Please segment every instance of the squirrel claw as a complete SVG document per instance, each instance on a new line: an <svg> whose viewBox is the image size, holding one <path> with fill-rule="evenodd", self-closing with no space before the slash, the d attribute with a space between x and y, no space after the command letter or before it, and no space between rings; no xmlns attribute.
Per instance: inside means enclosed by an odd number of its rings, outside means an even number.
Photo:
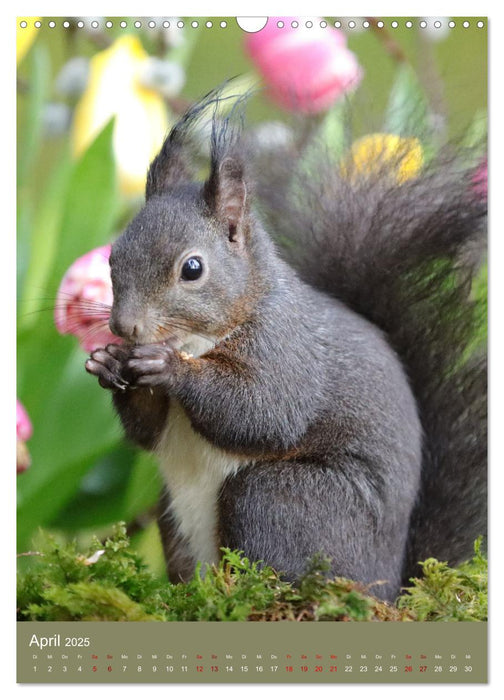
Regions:
<svg viewBox="0 0 504 700"><path fill-rule="evenodd" d="M123 392L127 390L129 386L128 382L124 380L120 381L116 379L113 383L115 387L119 390Z"/></svg>
<svg viewBox="0 0 504 700"><path fill-rule="evenodd" d="M116 363L111 363L105 350L99 349L92 353L85 363L85 368L87 372L97 377L100 385L104 388L108 389L124 391L129 388L129 384L120 374Z"/></svg>

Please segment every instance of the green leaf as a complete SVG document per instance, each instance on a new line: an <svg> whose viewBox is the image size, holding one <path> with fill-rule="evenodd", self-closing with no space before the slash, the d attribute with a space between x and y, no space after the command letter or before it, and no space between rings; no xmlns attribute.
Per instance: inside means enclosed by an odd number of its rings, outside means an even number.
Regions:
<svg viewBox="0 0 504 700"><path fill-rule="evenodd" d="M74 339L59 337L54 326L52 301L47 303L47 310L31 314L29 297L34 296L29 288L45 281L54 294L65 271L78 256L107 241L116 217L118 202L115 168L112 147L113 122L109 122L74 167L69 178L70 164L63 161L53 174L37 214L40 229L33 233L38 237L31 252L30 273L27 278L18 342L18 395L23 398L34 427L34 433L29 445L33 466L18 480L19 503L18 530L21 547L27 542L34 529L51 521L78 491L83 476L93 465L97 459L120 442L121 432L111 405L110 398L84 370L85 355ZM36 270L40 255L43 270ZM46 234L48 246L46 250L42 234Z"/></svg>
<svg viewBox="0 0 504 700"><path fill-rule="evenodd" d="M17 270L16 285L17 297L21 299L24 282L30 261L30 240L33 218L33 206L30 197L20 192L17 199L16 226L16 254Z"/></svg>
<svg viewBox="0 0 504 700"><path fill-rule="evenodd" d="M22 495L22 502L18 508L17 523L17 547L20 552L30 548L33 535L42 527L48 527L55 519L60 510L66 505L75 494L83 477L93 465L98 456L106 448L100 448L99 453L89 454L83 461L71 463L67 462L56 472L50 469L43 481L37 484L36 489L31 489L27 495ZM34 469L34 464L40 464L33 461L30 469Z"/></svg>
<svg viewBox="0 0 504 700"><path fill-rule="evenodd" d="M83 476L98 458L118 444L122 437L120 428L111 405L110 397L84 370L85 353L77 347L74 339L59 337L52 327L41 322L36 332L21 334L19 346L19 395L26 407L33 425L33 436L29 442L32 465L18 480L18 531L21 546L25 546L34 529L51 521L70 499L77 493Z"/></svg>
<svg viewBox="0 0 504 700"><path fill-rule="evenodd" d="M331 154L339 159L342 155L348 139L347 129L348 115L348 103L345 101L340 101L327 112L320 127L319 134L320 141L327 146Z"/></svg>
<svg viewBox="0 0 504 700"><path fill-rule="evenodd" d="M467 165L471 163L475 169L481 166L488 152L488 117L486 109L480 109L475 114L469 126L465 132L461 144L461 152L464 148L464 155Z"/></svg>
<svg viewBox="0 0 504 700"><path fill-rule="evenodd" d="M79 491L65 504L63 508L50 523L51 527L61 528L68 532L74 532L80 529L90 529L103 526L119 520L129 522L149 511L158 501L162 483L156 459L152 454L145 452L139 453L127 445L121 442L115 449L102 457L85 476L79 484Z"/></svg>
<svg viewBox="0 0 504 700"><path fill-rule="evenodd" d="M128 487L124 497L124 514L123 519L128 521L152 507L158 500L162 486L162 482L156 458L151 454L145 452L138 454L128 483Z"/></svg>
<svg viewBox="0 0 504 700"><path fill-rule="evenodd" d="M415 73L409 65L404 64L399 67L389 96L384 125L385 132L403 136L416 136L427 133L429 112L428 101Z"/></svg>
<svg viewBox="0 0 504 700"><path fill-rule="evenodd" d="M165 580L166 578L166 564L159 529L157 522L151 521L145 528L140 530L131 537L131 543L134 550L144 560L148 570Z"/></svg>
<svg viewBox="0 0 504 700"><path fill-rule="evenodd" d="M65 470L67 464L79 462L90 455L97 455L119 441L122 437L121 430L112 407L109 393L103 390L93 377L89 376L84 370L85 353L79 348L75 348L69 355L64 363L58 367L57 356L47 352L49 359L42 357L40 366L42 382L31 388L38 401L32 412L34 427L34 434L31 443L33 468L28 472L30 478L25 481L23 492L28 495L53 475ZM56 359L57 377L53 384L48 386L44 384L44 370L54 358Z"/></svg>
<svg viewBox="0 0 504 700"><path fill-rule="evenodd" d="M62 220L58 243L58 257L51 276L52 287L56 290L63 275L68 268L77 258L96 247L103 245L109 241L118 212L119 205L117 181L112 142L114 125L113 119L104 128L77 163L71 176L63 210Z"/></svg>
<svg viewBox="0 0 504 700"><path fill-rule="evenodd" d="M487 143L488 125L488 117L486 109L479 109L475 114L468 128L464 134L464 137L462 145L470 149L479 148L486 148Z"/></svg>
<svg viewBox="0 0 504 700"><path fill-rule="evenodd" d="M80 530L92 530L127 518L124 507L124 499L130 483L133 466L137 455L133 449L121 442L116 448L101 457L85 475L79 485L79 491L71 500L67 502L62 510L50 524L51 528L62 529L67 533L74 533Z"/></svg>
<svg viewBox="0 0 504 700"><path fill-rule="evenodd" d="M28 99L26 109L25 122L22 126L18 143L18 156L17 179L18 185L22 185L25 181L33 163L38 155L43 127L42 114L50 86L50 58L48 48L38 41L33 47L28 57L29 69Z"/></svg>
<svg viewBox="0 0 504 700"><path fill-rule="evenodd" d="M317 177L320 172L320 163L321 155L334 163L334 167L338 167L349 140L348 123L349 99L336 104L325 114L312 117L306 120L299 144L300 156L289 189L289 196L297 200L299 196L298 187L303 187L302 182L305 178ZM291 242L284 238L281 245L292 246Z"/></svg>
<svg viewBox="0 0 504 700"><path fill-rule="evenodd" d="M19 325L23 328L33 327L37 321L37 310L48 303L44 298L48 293L46 287L55 258L59 253L57 246L61 223L64 202L72 165L69 152L65 151L57 165L50 174L42 197L37 210L32 219L29 244L29 263L25 274L20 300L20 308ZM22 225L21 212L19 220ZM55 290L51 290L54 297Z"/></svg>

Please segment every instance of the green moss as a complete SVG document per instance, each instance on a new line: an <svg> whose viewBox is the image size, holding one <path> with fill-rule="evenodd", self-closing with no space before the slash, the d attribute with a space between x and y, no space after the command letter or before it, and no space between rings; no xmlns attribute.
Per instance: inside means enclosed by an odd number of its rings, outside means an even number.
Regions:
<svg viewBox="0 0 504 700"><path fill-rule="evenodd" d="M432 558L423 562L423 577L411 579L413 585L406 589L407 593L399 598L397 604L400 609L408 609L419 621L479 621L487 619L487 587L488 583L487 560L481 550L481 538L475 542L475 554L473 558L456 569L450 567L445 563Z"/></svg>
<svg viewBox="0 0 504 700"><path fill-rule="evenodd" d="M31 556L32 563L27 572L18 575L18 620L100 620L123 621L155 620L176 621L253 621L296 620L312 621L421 620L486 620L486 562L478 541L474 559L456 570L434 560L424 562L424 578L415 581L394 607L368 595L364 586L342 578L327 580L328 562L323 557L315 556L309 569L297 586L286 582L272 569L250 561L239 552L224 549L222 561L203 572L199 567L189 583L172 584L151 574L138 556L131 549L124 525L120 523L105 544L95 539L86 553L79 553L74 542L62 545L47 536L43 550Z"/></svg>
<svg viewBox="0 0 504 700"><path fill-rule="evenodd" d="M48 537L42 551L33 556L33 566L24 574L18 576L18 620L95 620L99 619L120 620L163 619L159 612L161 606L160 583L149 572L138 556L130 550L125 528L122 523L115 527L113 536L103 544L95 538L87 553L78 553L74 541L61 546L53 537Z"/></svg>

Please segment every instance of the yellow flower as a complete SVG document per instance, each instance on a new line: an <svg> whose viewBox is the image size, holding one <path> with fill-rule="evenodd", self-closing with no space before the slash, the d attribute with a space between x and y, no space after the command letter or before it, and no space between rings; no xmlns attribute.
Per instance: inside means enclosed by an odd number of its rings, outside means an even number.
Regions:
<svg viewBox="0 0 504 700"><path fill-rule="evenodd" d="M16 34L16 63L19 64L24 57L35 40L36 37L39 30L35 26L35 21L39 20L39 17L17 17ZM26 23L26 26L22 26L22 23Z"/></svg>
<svg viewBox="0 0 504 700"><path fill-rule="evenodd" d="M419 140L413 137L407 138L391 134L383 134L379 133L365 136L353 143L349 156L345 160L342 165L342 175L352 178L358 175L371 175L383 172L393 174L396 180L400 184L418 175L423 163L423 152Z"/></svg>
<svg viewBox="0 0 504 700"><path fill-rule="evenodd" d="M159 150L168 129L167 109L160 94L141 85L141 78L148 56L137 37L126 35L117 40L107 49L97 54L91 59L88 85L76 109L72 133L73 151L78 156L83 152L111 118L115 116L113 144L121 192L133 196L141 194L144 190L148 166Z"/></svg>

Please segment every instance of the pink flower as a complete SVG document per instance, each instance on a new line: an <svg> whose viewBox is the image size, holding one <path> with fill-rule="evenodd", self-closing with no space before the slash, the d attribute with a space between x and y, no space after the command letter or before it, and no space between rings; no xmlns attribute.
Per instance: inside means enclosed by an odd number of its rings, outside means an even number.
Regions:
<svg viewBox="0 0 504 700"><path fill-rule="evenodd" d="M25 443L31 436L33 431L31 422L25 409L18 399L16 402L16 435L17 439L16 452L17 469L16 470L18 474L25 471L30 465L31 461L29 453Z"/></svg>
<svg viewBox="0 0 504 700"><path fill-rule="evenodd" d="M81 346L87 353L112 342L120 344L120 340L109 331L108 322L113 299L112 286L108 261L110 255L111 245L94 249L76 260L67 271L63 278L58 291L55 309L55 324L60 333L73 335L78 338Z"/></svg>
<svg viewBox="0 0 504 700"><path fill-rule="evenodd" d="M17 438L26 441L31 437L33 431L31 422L25 409L21 402L17 398L16 407L16 428Z"/></svg>
<svg viewBox="0 0 504 700"><path fill-rule="evenodd" d="M347 92L358 85L362 76L362 71L354 54L346 48L346 36L340 31L330 27L320 28L320 20L313 20L313 26L306 28L306 18L270 18L263 30L246 36L246 47L253 61L263 76L274 99L285 108L296 112L317 113L326 110ZM293 19L299 23L295 29L291 26ZM283 22L283 28L276 26L279 21Z"/></svg>

